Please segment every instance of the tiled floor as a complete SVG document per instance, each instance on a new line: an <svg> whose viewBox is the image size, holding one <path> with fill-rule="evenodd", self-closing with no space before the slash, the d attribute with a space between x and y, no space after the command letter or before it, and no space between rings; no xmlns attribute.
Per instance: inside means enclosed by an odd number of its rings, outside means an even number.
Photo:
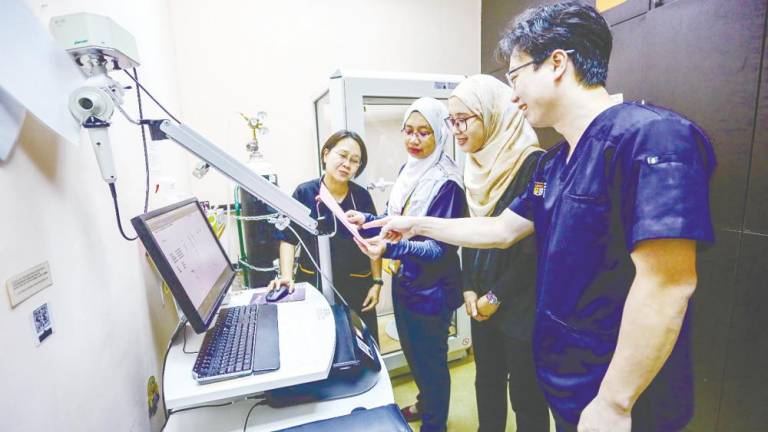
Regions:
<svg viewBox="0 0 768 432"><path fill-rule="evenodd" d="M384 355L401 349L399 341L392 338L386 333L386 328L390 323L394 321L394 314L389 314L387 315L378 316L378 330L381 353Z"/></svg>

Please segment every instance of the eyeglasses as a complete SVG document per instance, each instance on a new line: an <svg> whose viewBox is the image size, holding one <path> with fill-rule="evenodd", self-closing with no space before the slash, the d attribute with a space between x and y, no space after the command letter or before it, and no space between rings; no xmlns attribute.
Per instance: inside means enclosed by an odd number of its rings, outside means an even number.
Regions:
<svg viewBox="0 0 768 432"><path fill-rule="evenodd" d="M504 74L510 86L515 90L515 82L518 76L513 76L513 74L526 67L536 63L535 59L530 61L509 70ZM568 50L563 51L569 55L575 52L575 50L572 49Z"/></svg>
<svg viewBox="0 0 768 432"><path fill-rule="evenodd" d="M351 155L349 154L336 151L332 151L336 156L343 160L346 160L350 165L351 166L358 166L362 163L361 162L360 158L355 155Z"/></svg>
<svg viewBox="0 0 768 432"><path fill-rule="evenodd" d="M465 117L457 117L455 118L450 116L445 118L444 121L446 125L453 132L454 128L460 132L466 132L468 126L467 121L474 118L478 118L478 114Z"/></svg>
<svg viewBox="0 0 768 432"><path fill-rule="evenodd" d="M408 139L418 138L419 141L423 141L433 134L433 131L423 130L403 129L402 131L407 138Z"/></svg>

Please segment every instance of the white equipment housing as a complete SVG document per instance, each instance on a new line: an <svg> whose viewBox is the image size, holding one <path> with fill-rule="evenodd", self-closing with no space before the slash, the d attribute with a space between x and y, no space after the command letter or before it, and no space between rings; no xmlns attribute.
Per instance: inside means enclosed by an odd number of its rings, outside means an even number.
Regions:
<svg viewBox="0 0 768 432"><path fill-rule="evenodd" d="M86 65L83 59L89 56L109 56L116 62L112 65L112 69L129 69L139 65L138 49L135 38L131 34L108 17L89 13L77 13L55 17L50 23L50 30L55 38L78 62L82 66ZM83 71L89 74L88 70Z"/></svg>

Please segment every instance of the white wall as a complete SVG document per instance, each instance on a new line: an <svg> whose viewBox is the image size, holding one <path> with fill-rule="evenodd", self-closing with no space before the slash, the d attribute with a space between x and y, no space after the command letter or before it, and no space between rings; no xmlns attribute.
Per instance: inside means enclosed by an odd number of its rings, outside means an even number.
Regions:
<svg viewBox="0 0 768 432"><path fill-rule="evenodd" d="M178 78L184 120L238 158L245 158L244 144L249 140L249 130L236 112L255 113L261 110L267 111L270 134L261 140L264 154L277 169L281 188L290 192L297 184L317 176L316 145L312 101L327 88L330 74L339 68L407 72L447 73L468 75L480 72L480 0L305 0L271 1L233 0L213 2L202 0L169 0L179 72ZM218 174L209 174L205 179L191 183L193 190L218 202L229 199L227 182Z"/></svg>
<svg viewBox="0 0 768 432"><path fill-rule="evenodd" d="M0 296L0 431L149 431L145 384L150 375L159 376L159 361L174 323L174 308L162 306L158 279L147 270L146 261L137 243L124 241L117 231L110 194L98 171L89 142L78 145L58 139L32 117L27 117L18 144L8 161L0 163L0 194L3 210L0 219L0 282L3 292L9 277L43 261L50 262L54 284L12 310L4 292ZM23 1L40 19L42 28L47 30L50 16L86 11L110 16L136 36L143 64L139 75L171 109L179 110L166 2L152 0L123 1L113 0L72 0L52 2ZM144 193L144 166L140 132L117 115L111 130L118 175L118 189L125 230L133 234L129 218L142 212ZM55 333L39 347L34 345L30 316L33 309L46 302L50 303ZM181 173L183 155L178 149L164 148L156 152L156 177ZM129 93L124 108L136 114L135 93ZM149 115L157 115L157 111L144 104ZM159 428L159 415L154 418L155 429Z"/></svg>
<svg viewBox="0 0 768 432"><path fill-rule="evenodd" d="M0 431L144 431L150 429L146 405L146 380L151 375L159 376L159 361L175 321L173 308L162 304L158 278L149 271L139 245L119 237L107 188L101 179L89 144L74 145L60 140L29 116L10 160L0 163L0 195L4 210L0 216L0 282L36 264L49 261L55 284L12 310L8 301L0 301ZM83 10L110 16L136 36L142 61L139 71L142 82L180 118L240 158L249 133L235 112L269 111L271 134L263 140L265 154L278 168L282 187L287 190L316 174L314 127L311 100L325 88L329 74L338 67L377 70L471 74L480 71L480 0L356 0L238 1L78 0L23 0L46 27L49 17ZM129 219L143 210L144 172L139 130L118 117L110 130L117 164L120 205L126 230L132 234ZM215 202L228 199L226 182L212 174L200 182L188 175L195 160L167 142L152 145L152 185L164 178L176 179L181 197L187 189ZM51 307L55 333L39 347L34 346L30 312L46 301ZM145 100L147 117L166 117ZM136 114L135 95L130 92L124 107ZM153 194L151 209L173 199ZM161 415L152 420L153 429L158 429Z"/></svg>

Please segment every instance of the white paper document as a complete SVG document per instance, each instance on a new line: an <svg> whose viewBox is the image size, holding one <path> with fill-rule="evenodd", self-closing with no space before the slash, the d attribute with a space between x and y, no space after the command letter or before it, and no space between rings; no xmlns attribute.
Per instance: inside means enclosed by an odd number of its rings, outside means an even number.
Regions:
<svg viewBox="0 0 768 432"><path fill-rule="evenodd" d="M23 106L1 88L0 89L0 161L6 160L18 138L19 133L21 129L26 111Z"/></svg>
<svg viewBox="0 0 768 432"><path fill-rule="evenodd" d="M69 112L68 99L72 92L85 83L85 78L70 56L53 38L44 24L28 10L20 0L8 0L2 2L0 17L0 50L5 60L0 62L0 87L3 91L2 100L3 110L18 113L18 105L23 106L56 134L73 143L78 144L80 127ZM9 137L17 134L11 128L8 134L4 132L0 138L4 140L0 145L0 149L6 149L6 155L15 141L9 142ZM4 128L15 124L12 120L0 120L0 124ZM17 105L7 102L9 95Z"/></svg>

